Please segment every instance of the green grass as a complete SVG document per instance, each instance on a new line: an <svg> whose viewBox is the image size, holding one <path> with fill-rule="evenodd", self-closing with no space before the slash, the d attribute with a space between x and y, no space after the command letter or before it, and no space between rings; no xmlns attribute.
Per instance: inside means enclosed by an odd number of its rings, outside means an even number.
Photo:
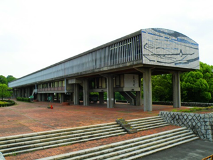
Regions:
<svg viewBox="0 0 213 160"><path fill-rule="evenodd" d="M211 107L195 107L187 109L177 110L178 109L173 109L172 112L187 112L192 113L190 112L204 111L213 110L213 106L209 106Z"/></svg>

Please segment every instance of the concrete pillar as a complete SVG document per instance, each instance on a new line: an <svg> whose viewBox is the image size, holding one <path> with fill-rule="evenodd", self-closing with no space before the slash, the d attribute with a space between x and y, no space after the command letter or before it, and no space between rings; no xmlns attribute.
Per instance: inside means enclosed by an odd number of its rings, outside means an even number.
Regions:
<svg viewBox="0 0 213 160"><path fill-rule="evenodd" d="M30 97L32 93L30 93L30 88L25 89L27 90L27 95L25 96Z"/></svg>
<svg viewBox="0 0 213 160"><path fill-rule="evenodd" d="M43 92L41 95L41 100L44 101L45 101L45 94Z"/></svg>
<svg viewBox="0 0 213 160"><path fill-rule="evenodd" d="M38 101L41 101L41 94L39 93L38 92L37 97Z"/></svg>
<svg viewBox="0 0 213 160"><path fill-rule="evenodd" d="M74 84L74 105L79 105L79 84Z"/></svg>
<svg viewBox="0 0 213 160"><path fill-rule="evenodd" d="M103 104L104 102L104 92L99 92L99 104Z"/></svg>
<svg viewBox="0 0 213 160"><path fill-rule="evenodd" d="M181 97L180 82L180 72L176 71L177 72L174 72L172 76L173 80L173 107L176 108L180 108L181 106Z"/></svg>
<svg viewBox="0 0 213 160"><path fill-rule="evenodd" d="M62 93L61 92L60 103L63 103L65 99L65 95L66 94Z"/></svg>
<svg viewBox="0 0 213 160"><path fill-rule="evenodd" d="M74 96L72 92L70 96L70 101L73 102L74 97L72 96Z"/></svg>
<svg viewBox="0 0 213 160"><path fill-rule="evenodd" d="M113 93L114 105L116 103L115 94L115 92L113 92Z"/></svg>
<svg viewBox="0 0 213 160"><path fill-rule="evenodd" d="M25 88L22 88L22 97L26 97L25 96L24 92L25 94L24 89Z"/></svg>
<svg viewBox="0 0 213 160"><path fill-rule="evenodd" d="M113 84L113 79L111 75L108 75L107 80L107 108L113 108L114 106L114 99L113 96L114 98Z"/></svg>
<svg viewBox="0 0 213 160"><path fill-rule="evenodd" d="M151 75L151 69L149 68L144 68L143 77L143 89L144 105L144 111L152 111L152 90Z"/></svg>
<svg viewBox="0 0 213 160"><path fill-rule="evenodd" d="M50 93L51 101L52 103L54 100L54 93Z"/></svg>
<svg viewBox="0 0 213 160"><path fill-rule="evenodd" d="M85 106L89 106L89 84L88 79L84 79L83 82L83 105Z"/></svg>
<svg viewBox="0 0 213 160"><path fill-rule="evenodd" d="M18 89L18 92L17 97L21 97L21 89Z"/></svg>
<svg viewBox="0 0 213 160"><path fill-rule="evenodd" d="M139 77L139 83L140 91L136 91L136 104L134 105L139 106L143 105L142 104L141 90L141 75L137 76Z"/></svg>
<svg viewBox="0 0 213 160"><path fill-rule="evenodd" d="M58 103L59 100L59 93L56 93L56 97Z"/></svg>
<svg viewBox="0 0 213 160"><path fill-rule="evenodd" d="M134 105L139 106L141 105L141 91L137 91L136 94L136 104Z"/></svg>
<svg viewBox="0 0 213 160"><path fill-rule="evenodd" d="M27 88L24 88L24 96L26 99L27 95Z"/></svg>

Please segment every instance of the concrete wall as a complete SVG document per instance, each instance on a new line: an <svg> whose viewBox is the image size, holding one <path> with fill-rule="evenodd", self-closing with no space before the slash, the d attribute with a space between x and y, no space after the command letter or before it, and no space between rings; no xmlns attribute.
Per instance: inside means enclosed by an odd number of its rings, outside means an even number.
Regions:
<svg viewBox="0 0 213 160"><path fill-rule="evenodd" d="M175 112L171 112L161 111L159 114L159 116L163 118L167 123L174 125L183 126L181 127L186 127L191 130L198 136L202 139L205 140L213 141L213 114L203 114L187 113Z"/></svg>

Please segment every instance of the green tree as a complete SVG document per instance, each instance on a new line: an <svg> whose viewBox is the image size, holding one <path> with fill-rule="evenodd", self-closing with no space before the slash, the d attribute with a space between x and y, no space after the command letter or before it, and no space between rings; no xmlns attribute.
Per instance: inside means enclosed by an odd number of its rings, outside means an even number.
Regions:
<svg viewBox="0 0 213 160"><path fill-rule="evenodd" d="M125 100L125 99L119 92L115 92L115 99L118 100Z"/></svg>
<svg viewBox="0 0 213 160"><path fill-rule="evenodd" d="M184 73L181 76L181 81L182 99L183 101L187 101L204 102L209 102L213 100L212 98L213 96L213 77L212 68L211 66L204 63L200 62L200 70L197 70Z"/></svg>
<svg viewBox="0 0 213 160"><path fill-rule="evenodd" d="M0 84L7 84L7 79L2 75L0 75Z"/></svg>
<svg viewBox="0 0 213 160"><path fill-rule="evenodd" d="M17 79L11 75L8 75L7 78L6 78L8 83L15 80Z"/></svg>
<svg viewBox="0 0 213 160"><path fill-rule="evenodd" d="M152 76L152 91L153 101L172 101L172 93L173 95L172 90L173 90L172 85L172 75L170 74L164 74L162 75L158 75Z"/></svg>
<svg viewBox="0 0 213 160"><path fill-rule="evenodd" d="M0 84L0 96L3 101L3 98L10 97L12 93L11 88L10 88L5 84Z"/></svg>

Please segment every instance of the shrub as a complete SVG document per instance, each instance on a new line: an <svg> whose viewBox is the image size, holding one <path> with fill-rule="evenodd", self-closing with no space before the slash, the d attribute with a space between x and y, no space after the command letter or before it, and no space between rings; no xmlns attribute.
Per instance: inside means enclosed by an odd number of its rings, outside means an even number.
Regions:
<svg viewBox="0 0 213 160"><path fill-rule="evenodd" d="M0 101L0 107L4 107L11 106L15 104L15 102L11 100L2 100L4 101Z"/></svg>
<svg viewBox="0 0 213 160"><path fill-rule="evenodd" d="M18 101L31 102L30 98L18 97L16 98L17 100Z"/></svg>

